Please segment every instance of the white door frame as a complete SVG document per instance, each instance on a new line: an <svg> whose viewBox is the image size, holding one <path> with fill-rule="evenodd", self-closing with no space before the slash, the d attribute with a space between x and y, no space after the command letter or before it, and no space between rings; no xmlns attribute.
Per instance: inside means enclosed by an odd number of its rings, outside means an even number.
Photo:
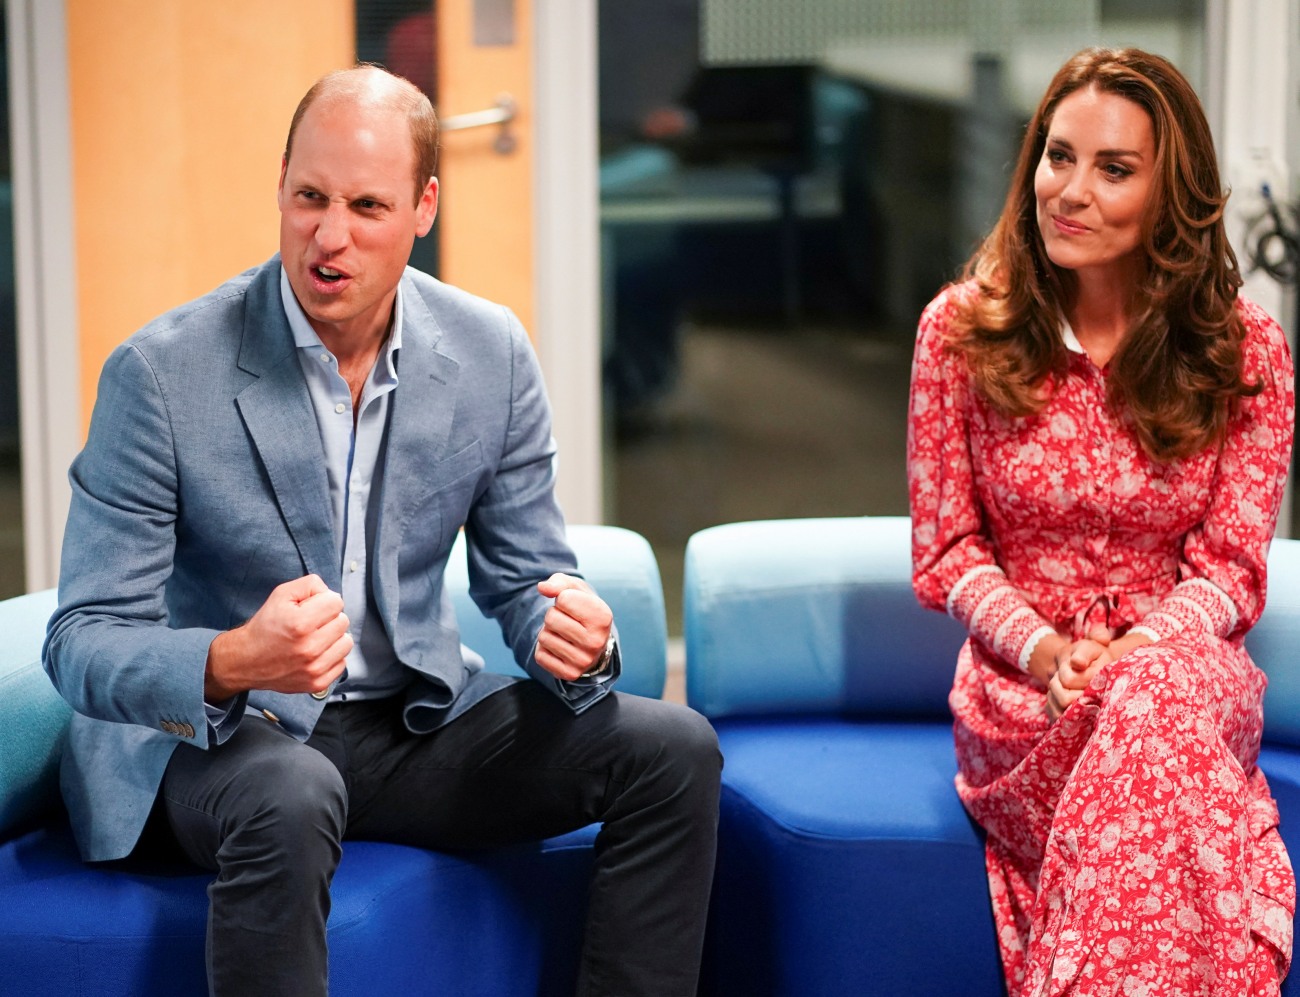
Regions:
<svg viewBox="0 0 1300 997"><path fill-rule="evenodd" d="M598 144L597 121L598 96L596 0L535 0L534 5L534 232L536 321L539 357L554 412L554 432L560 447L558 498L569 522L602 523L602 419Z"/></svg>
<svg viewBox="0 0 1300 997"><path fill-rule="evenodd" d="M73 219L66 22L63 3L43 0L8 0L5 11L8 40L15 276L19 377L24 547L28 591L56 585L62 536L70 499L66 470L81 445L82 420Z"/></svg>

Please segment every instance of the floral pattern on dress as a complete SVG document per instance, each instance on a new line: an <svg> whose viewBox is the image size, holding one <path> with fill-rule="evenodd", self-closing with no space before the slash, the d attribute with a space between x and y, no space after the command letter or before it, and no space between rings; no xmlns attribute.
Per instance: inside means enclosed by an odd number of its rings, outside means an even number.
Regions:
<svg viewBox="0 0 1300 997"><path fill-rule="evenodd" d="M1009 995L1275 995L1290 963L1296 885L1266 780L1257 767L1265 680L1241 644L1262 611L1266 588L1266 558L1285 483L1293 434L1294 386L1290 355L1282 331L1260 308L1239 299L1247 376L1264 388L1235 409L1223 445L1163 465L1147 458L1130 426L1106 405L1106 371L1072 349L1067 372L1040 413L1020 419L1001 415L973 389L962 357L946 346L956 296L977 293L970 283L947 289L927 308L920 323L912 376L908 448L915 590L921 602L963 621L971 636L960 653L951 697L960 799L987 834L985 862ZM1155 641L1104 667L1055 725L1048 721L1045 689L1024 671L1036 640L1053 631L1075 641L1100 624L1122 633L1138 627Z"/></svg>

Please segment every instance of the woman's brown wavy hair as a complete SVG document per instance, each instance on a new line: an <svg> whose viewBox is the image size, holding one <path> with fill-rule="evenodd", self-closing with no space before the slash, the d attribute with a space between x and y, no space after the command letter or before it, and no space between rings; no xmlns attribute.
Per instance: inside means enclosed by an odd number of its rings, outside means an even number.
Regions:
<svg viewBox="0 0 1300 997"><path fill-rule="evenodd" d="M1198 97L1182 74L1167 60L1137 49L1091 49L1079 52L1058 71L1029 124L1000 220L965 268L964 278L976 280L981 293L960 298L951 343L964 353L977 389L998 409L1010 416L1027 416L1042 410L1053 384L1063 380L1069 356L1060 335L1060 317L1071 304L1078 285L1072 272L1056 266L1047 256L1038 227L1034 180L1055 110L1063 98L1088 86L1124 97L1145 109L1153 122L1156 151L1155 172L1142 226L1146 265L1136 293L1131 326L1111 362L1107 399L1115 411L1127 413L1144 450L1159 462L1191 455L1221 440L1236 399L1258 393L1261 386L1244 381L1242 346L1244 331L1234 303L1242 280L1222 222L1227 195L1221 187L1211 133Z"/></svg>

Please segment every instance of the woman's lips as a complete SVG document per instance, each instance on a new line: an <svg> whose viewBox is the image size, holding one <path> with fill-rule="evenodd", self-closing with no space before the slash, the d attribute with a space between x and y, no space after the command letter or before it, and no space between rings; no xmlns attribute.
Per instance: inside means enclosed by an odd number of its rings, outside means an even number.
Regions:
<svg viewBox="0 0 1300 997"><path fill-rule="evenodd" d="M1088 227L1060 215L1054 215L1052 220L1057 229L1063 234L1068 235L1080 235L1089 231Z"/></svg>

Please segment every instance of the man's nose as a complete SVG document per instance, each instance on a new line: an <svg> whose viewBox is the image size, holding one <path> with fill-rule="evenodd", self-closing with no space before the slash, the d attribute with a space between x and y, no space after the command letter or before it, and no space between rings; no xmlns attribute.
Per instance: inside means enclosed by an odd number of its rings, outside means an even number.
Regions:
<svg viewBox="0 0 1300 997"><path fill-rule="evenodd" d="M349 222L346 206L330 204L320 216L315 235L315 240L323 253L328 255L336 253L345 248L350 237Z"/></svg>

